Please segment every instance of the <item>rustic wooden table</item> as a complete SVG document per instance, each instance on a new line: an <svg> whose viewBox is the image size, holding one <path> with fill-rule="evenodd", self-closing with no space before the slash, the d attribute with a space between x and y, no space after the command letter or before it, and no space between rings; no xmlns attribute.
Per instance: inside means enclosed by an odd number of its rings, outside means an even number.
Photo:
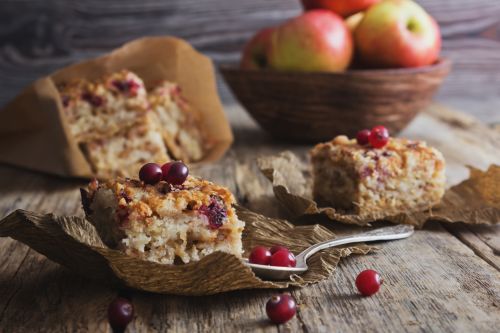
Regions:
<svg viewBox="0 0 500 333"><path fill-rule="evenodd" d="M158 331L181 332L235 332L239 331L292 332L415 332L419 331L460 332L496 332L500 324L500 226L445 225L430 223L409 239L381 244L381 250L368 256L352 256L342 261L330 279L306 288L289 290L300 306L296 317L285 325L277 326L266 320L264 305L274 290L248 290L206 297L183 297L131 292L136 314L128 332ZM0 332L110 332L106 316L107 305L117 295L117 291L76 275L20 243L9 238L0 238ZM221 162L195 169L198 174L228 186L236 195L240 203L254 210L273 216L281 215L268 183L256 168L255 157L262 154L272 154L288 148L303 155L309 147L276 143L264 133L236 106L229 106L227 110L233 123L236 139L234 146ZM466 163L483 169L492 163L500 164L500 133L469 117L436 106L419 116L403 134L413 138L424 138L441 149L447 157L449 183L454 184L467 177ZM82 215L78 189L82 183L0 165L0 218L18 208L42 212ZM358 272L368 268L376 269L384 276L385 284L377 296L366 298L358 296L353 283ZM317 218L318 222L335 229L343 226Z"/></svg>
<svg viewBox="0 0 500 333"><path fill-rule="evenodd" d="M273 291L245 291L200 298L156 295L137 292L132 293L137 316L129 328L130 332L160 331L179 332L295 331L312 332L497 332L500 325L500 228L496 226L445 225L431 223L407 240L383 244L379 252L365 256L352 256L342 261L331 279L306 288L290 290L300 305L297 317L284 326L271 325L265 318L264 304ZM220 0L151 0L57 1L34 0L14 1L3 0L0 9L2 24L0 32L0 105L4 104L33 80L67 64L104 53L127 41L147 35L175 35L186 39L220 65L233 64L239 60L242 44L259 28L277 24L300 12L299 0L264 0L242 1ZM110 332L106 317L106 307L118 292L81 277L52 262L20 243L8 238L0 238L0 332ZM500 56L500 0L417 0L438 20L444 37L443 54L454 61L453 71L436 98L441 102L459 108L487 123L500 123ZM236 136L235 144L222 161L195 171L201 175L230 187L244 206L269 215L279 216L280 212L268 183L256 170L255 157L261 154L270 154L286 149L304 154L309 147L272 142L232 100L226 87L219 81L223 98ZM449 184L454 184L467 177L466 163L484 169L491 163L500 164L500 132L459 114L435 108L418 117L403 134L414 138L424 138L444 152L448 163ZM0 165L0 218L18 208L42 212L82 215L77 188L84 184ZM381 292L371 298L359 298L352 283L358 272L366 268L375 268L383 274L386 281ZM333 229L342 227L328 222Z"/></svg>

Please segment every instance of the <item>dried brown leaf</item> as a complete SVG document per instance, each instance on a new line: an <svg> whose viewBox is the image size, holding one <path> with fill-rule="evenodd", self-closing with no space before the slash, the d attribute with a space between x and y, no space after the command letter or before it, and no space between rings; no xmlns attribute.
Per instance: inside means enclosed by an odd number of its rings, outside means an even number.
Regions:
<svg viewBox="0 0 500 333"><path fill-rule="evenodd" d="M141 260L109 248L104 245L94 227L85 219L78 217L57 217L52 214L42 215L21 210L17 210L0 221L0 236L5 237L9 236L24 243L50 259L88 277L116 285L125 286L141 290L159 293L186 295L207 295L242 289L263 288L286 288L290 286L304 286L328 278L335 269L341 258L353 254L366 254L374 248L361 244L349 247L324 250L308 260L310 270L301 276L295 276L289 281L272 282L259 279L240 259L227 253L217 252L207 256L198 262L181 265L167 265ZM299 252L314 243L335 238L335 234L327 228L317 225L296 227L283 220L268 218L240 207L237 207L238 215L247 224L243 236L244 247L247 253L255 245L265 245L282 244L289 247L295 253Z"/></svg>

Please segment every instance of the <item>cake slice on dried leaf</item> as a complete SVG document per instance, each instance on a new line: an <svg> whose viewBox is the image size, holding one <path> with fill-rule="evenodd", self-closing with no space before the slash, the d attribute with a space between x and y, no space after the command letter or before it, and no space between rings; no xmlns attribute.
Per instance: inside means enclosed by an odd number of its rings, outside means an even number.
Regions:
<svg viewBox="0 0 500 333"><path fill-rule="evenodd" d="M117 248L134 257L165 264L196 262L211 253L221 251L242 257L242 233L245 223L239 220L233 207L235 199L229 190L206 180L189 176L182 185L172 185L162 181L154 185L147 185L138 180L122 179L114 180L99 184L95 180L89 184L88 192L82 190L82 201L88 218L96 228L104 242L110 247Z"/></svg>
<svg viewBox="0 0 500 333"><path fill-rule="evenodd" d="M415 141L402 138L390 138L388 143L384 147L376 149L370 146L357 144L356 139L349 139L345 136L338 136L331 141L316 145L311 151L311 156L313 175L313 196L320 205L329 206L356 214L363 215L378 213L393 215L405 212L417 212L427 210L440 202L445 192L445 161L443 156L440 152L421 141Z"/></svg>

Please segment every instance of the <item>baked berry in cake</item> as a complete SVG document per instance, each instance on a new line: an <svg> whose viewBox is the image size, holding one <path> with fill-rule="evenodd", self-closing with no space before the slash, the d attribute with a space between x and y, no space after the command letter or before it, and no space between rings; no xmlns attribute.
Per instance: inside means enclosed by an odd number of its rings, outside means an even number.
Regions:
<svg viewBox="0 0 500 333"><path fill-rule="evenodd" d="M241 257L242 251L241 235L245 224L239 220L233 207L235 199L229 190L206 180L186 175L185 181L179 185L173 185L163 179L155 183L155 174L160 168L149 162L141 172L141 176L152 185L140 180L124 179L116 179L101 183L94 181L90 183L87 191L82 191L82 201L88 218L96 228L104 241L108 246L119 249L132 256L146 260L167 264L186 263L199 260L205 256L216 251L226 252ZM168 172L168 168L162 168Z"/></svg>
<svg viewBox="0 0 500 333"><path fill-rule="evenodd" d="M347 212L361 215L381 212L388 216L407 211L419 211L427 209L439 203L444 193L445 187L445 161L441 153L434 148L427 146L426 142L389 137L387 131L379 127L368 133L359 133L358 139L350 139L345 136L338 136L329 142L319 144L314 147L310 153L313 167L313 194L316 201L321 205L326 205L343 210Z"/></svg>

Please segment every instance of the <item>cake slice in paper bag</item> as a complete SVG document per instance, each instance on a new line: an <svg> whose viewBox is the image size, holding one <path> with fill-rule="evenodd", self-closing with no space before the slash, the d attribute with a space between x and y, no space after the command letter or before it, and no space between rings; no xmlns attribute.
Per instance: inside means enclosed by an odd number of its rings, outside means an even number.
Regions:
<svg viewBox="0 0 500 333"><path fill-rule="evenodd" d="M141 38L129 43L107 55L62 69L45 78L37 80L0 112L0 161L32 169L64 176L109 178L117 176L133 177L145 161L165 162L175 158L188 162L199 162L212 161L221 157L232 143L232 134L217 94L213 65L210 60L197 52L186 42L172 37Z"/></svg>

